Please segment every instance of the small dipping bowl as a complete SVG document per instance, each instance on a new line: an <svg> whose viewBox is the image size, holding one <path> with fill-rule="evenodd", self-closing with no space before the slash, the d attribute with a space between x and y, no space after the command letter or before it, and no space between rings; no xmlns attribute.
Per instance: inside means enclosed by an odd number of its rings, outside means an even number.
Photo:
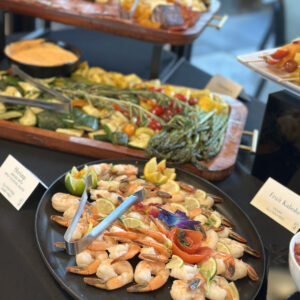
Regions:
<svg viewBox="0 0 300 300"><path fill-rule="evenodd" d="M295 254L294 250L295 246L296 243L300 243L300 232L298 232L298 233L294 235L290 242L289 251L289 266L290 272L298 290L299 292L300 290L300 266L297 262L295 258Z"/></svg>
<svg viewBox="0 0 300 300"><path fill-rule="evenodd" d="M55 44L66 50L70 51L77 56L77 60L75 62L67 63L61 65L53 66L41 66L22 63L11 58L7 52L9 46L13 45L14 43L9 44L5 47L4 51L5 55L9 60L12 63L16 65L25 72L33 77L38 78L48 78L58 76L68 76L78 68L79 66L81 56L81 52L75 47L62 41L57 41L45 39L43 41Z"/></svg>

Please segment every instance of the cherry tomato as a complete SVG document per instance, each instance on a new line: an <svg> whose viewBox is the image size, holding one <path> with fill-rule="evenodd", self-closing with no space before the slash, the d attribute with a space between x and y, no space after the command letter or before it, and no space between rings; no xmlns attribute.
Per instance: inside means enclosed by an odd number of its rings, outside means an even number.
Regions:
<svg viewBox="0 0 300 300"><path fill-rule="evenodd" d="M164 90L162 88L159 88L155 90L160 93L164 93Z"/></svg>
<svg viewBox="0 0 300 300"><path fill-rule="evenodd" d="M189 99L188 102L190 105L196 105L198 103L198 99L195 97L193 97Z"/></svg>
<svg viewBox="0 0 300 300"><path fill-rule="evenodd" d="M278 61L280 60L273 59L272 57L268 57L267 56L266 61L269 65L274 65L280 62Z"/></svg>
<svg viewBox="0 0 300 300"><path fill-rule="evenodd" d="M182 94L175 94L174 97L184 102L187 102L187 98Z"/></svg>
<svg viewBox="0 0 300 300"><path fill-rule="evenodd" d="M178 107L175 108L176 113L181 113L182 111L182 109Z"/></svg>
<svg viewBox="0 0 300 300"><path fill-rule="evenodd" d="M153 120L150 121L147 127L152 129L155 130L159 130L163 127L162 126L158 121L153 119Z"/></svg>
<svg viewBox="0 0 300 300"><path fill-rule="evenodd" d="M278 49L275 53L271 54L271 57L274 59L279 59L279 60L288 55L289 51L289 50L282 49Z"/></svg>
<svg viewBox="0 0 300 300"><path fill-rule="evenodd" d="M136 126L134 124L130 123L126 125L125 125L123 129L123 133L124 131L129 137L133 135L136 129Z"/></svg>
<svg viewBox="0 0 300 300"><path fill-rule="evenodd" d="M152 91L156 91L156 88L154 87L149 87L148 90Z"/></svg>
<svg viewBox="0 0 300 300"><path fill-rule="evenodd" d="M154 107L149 111L153 114L159 116L165 111L165 108L162 106L156 106Z"/></svg>
<svg viewBox="0 0 300 300"><path fill-rule="evenodd" d="M285 71L290 73L296 71L298 67L298 65L296 61L294 60L288 60L286 63L285 61L284 68Z"/></svg>

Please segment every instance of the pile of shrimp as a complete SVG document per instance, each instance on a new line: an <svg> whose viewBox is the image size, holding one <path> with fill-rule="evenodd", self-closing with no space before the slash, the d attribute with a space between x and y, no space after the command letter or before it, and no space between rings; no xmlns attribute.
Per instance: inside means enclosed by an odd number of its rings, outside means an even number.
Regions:
<svg viewBox="0 0 300 300"><path fill-rule="evenodd" d="M169 269L165 267L172 255L172 244L168 238L170 228L160 220L149 213L149 208L159 206L174 213L174 209L171 204L176 203L182 204L187 196L198 196L197 190L193 186L177 181L180 188L179 192L169 193L164 191L164 184L158 187L138 177L138 168L132 165L115 165L100 163L89 167L96 171L98 179L97 188L90 191L90 200L86 205L79 222L72 236L72 241L79 240L91 230L91 223L94 228L105 216L99 214L94 200L100 197L108 199L117 206L131 194L142 188L146 190L144 202L133 206L122 216L137 218L144 222L143 228L126 228L122 222L122 218L117 220L82 252L76 255L76 266L68 266L67 271L84 276L83 280L87 284L101 289L110 290L118 289L135 281L135 283L126 288L128 292L149 292L161 288L171 276L175 278L170 291L172 299L198 299L227 300L233 298L228 287L230 281L235 281L247 276L254 281L259 279L255 271L251 266L240 259L246 252L252 256L259 257L259 253L246 245L247 241L232 230L233 224L213 208L215 202L222 202L221 198L209 194L204 198L197 198L202 206L188 211L189 219L201 221L201 230L205 237L201 245L210 247L213 251L211 255L217 261L217 272L209 285L196 264L185 263L180 267ZM55 193L52 198L52 207L64 215L52 215L50 219L65 227L69 225L78 207L79 197L63 193ZM212 212L219 215L223 223L217 229L211 225L204 225ZM230 249L230 255L216 251L216 245L219 240ZM137 255L140 260L134 269L129 260ZM65 248L64 242L56 242L55 246L59 248Z"/></svg>

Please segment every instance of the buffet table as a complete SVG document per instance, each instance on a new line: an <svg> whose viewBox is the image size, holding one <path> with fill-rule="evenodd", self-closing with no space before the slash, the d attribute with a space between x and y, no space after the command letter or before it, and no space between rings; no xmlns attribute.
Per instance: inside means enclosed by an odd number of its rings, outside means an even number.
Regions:
<svg viewBox="0 0 300 300"><path fill-rule="evenodd" d="M61 288L52 276L43 261L37 247L34 231L34 222L36 209L42 194L42 190L37 190L29 199L20 211L15 210L4 197L0 194L0 225L1 253L0 257L1 299L72 299L69 295ZM232 174L224 180L215 184L232 198L248 215L252 220L261 236L266 250L267 258L271 257L268 267L273 268L277 257L281 255L284 268L287 269L288 246L292 234L250 205L250 202L264 182L251 175L251 168L253 160L250 153L240 150L235 168ZM48 186L59 176L73 166L90 162L91 158L59 152L6 140L0 138L0 165L10 153ZM196 88L203 88L209 79L209 75L197 69L186 62L167 79L169 83L184 85ZM254 100L247 103L249 113L245 130L259 129L263 118L264 104ZM267 277L266 277L257 299L266 299L267 287ZM97 54L90 52L89 56L85 51L85 58L95 65L97 61ZM68 37L61 34L60 38ZM250 142L245 138L245 142ZM282 284L278 281L277 285Z"/></svg>

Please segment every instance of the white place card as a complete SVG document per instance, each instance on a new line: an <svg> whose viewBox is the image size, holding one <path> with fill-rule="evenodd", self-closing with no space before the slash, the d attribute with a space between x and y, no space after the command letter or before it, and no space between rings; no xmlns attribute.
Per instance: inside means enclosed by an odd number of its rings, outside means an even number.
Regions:
<svg viewBox="0 0 300 300"><path fill-rule="evenodd" d="M222 94L227 95L233 98L237 98L242 90L243 88L242 86L235 82L231 80L226 78L219 74L215 74L217 75L213 76L206 86L205 88L213 92Z"/></svg>
<svg viewBox="0 0 300 300"><path fill-rule="evenodd" d="M47 188L38 178L11 155L9 155L3 163L0 168L0 193L18 210L23 206L26 201L39 184L40 183Z"/></svg>
<svg viewBox="0 0 300 300"><path fill-rule="evenodd" d="M300 226L300 196L284 186L273 179L269 178L261 188L250 203L265 214L284 227L290 231L295 234L299 230Z"/></svg>

